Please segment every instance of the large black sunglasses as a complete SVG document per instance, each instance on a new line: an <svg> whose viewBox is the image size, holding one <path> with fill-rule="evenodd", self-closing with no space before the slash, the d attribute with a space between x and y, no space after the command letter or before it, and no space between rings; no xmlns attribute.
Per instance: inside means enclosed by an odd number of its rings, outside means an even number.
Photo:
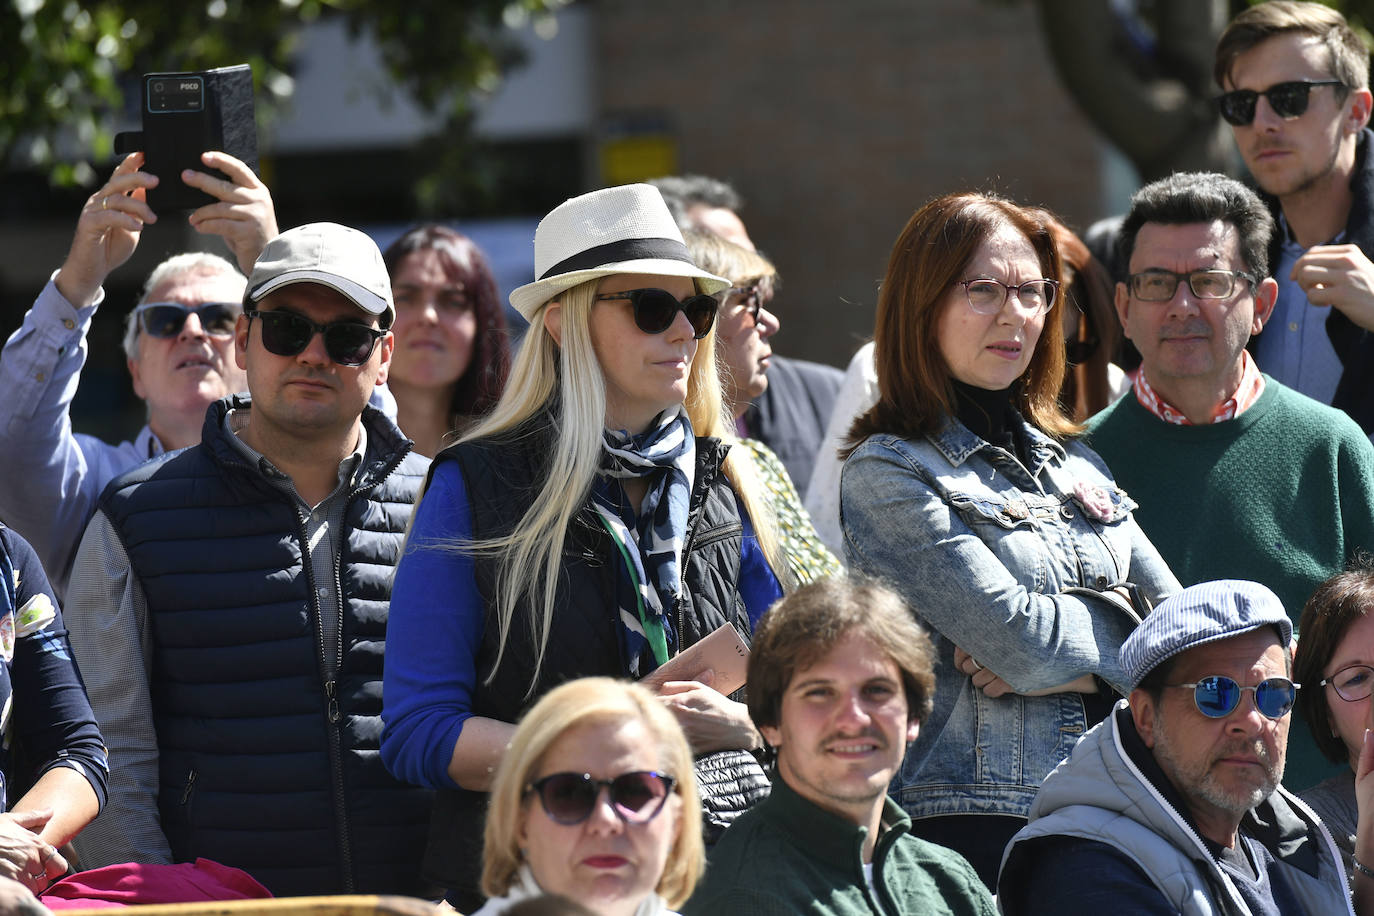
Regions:
<svg viewBox="0 0 1374 916"><path fill-rule="evenodd" d="M282 310L265 311L253 309L243 312L251 320L257 317L261 322L261 336L264 347L271 353L281 356L295 356L302 352L317 333L322 334L326 353L334 362L344 366L359 366L369 359L377 341L383 338L387 332L353 321L344 320L322 325L296 313Z"/></svg>
<svg viewBox="0 0 1374 916"><path fill-rule="evenodd" d="M1289 713L1294 705L1299 685L1284 677L1271 677L1254 686L1243 686L1231 678L1224 676L1210 676L1193 683L1163 685L1172 688L1186 688L1194 690L1195 705L1202 714L1210 718L1223 718L1231 714L1238 706L1244 693L1249 690L1253 695L1253 702L1260 713L1269 719L1278 719Z"/></svg>
<svg viewBox="0 0 1374 916"><path fill-rule="evenodd" d="M751 319L753 326L757 327L759 318L763 303L763 291L757 283L746 287L732 287L727 291L729 296L740 296L740 304L744 306Z"/></svg>
<svg viewBox="0 0 1374 916"><path fill-rule="evenodd" d="M137 321L142 331L152 337L164 339L176 337L181 333L189 315L194 313L206 334L217 337L227 337L232 336L241 307L236 303L208 302L193 307L171 302L153 302L140 305L135 309Z"/></svg>
<svg viewBox="0 0 1374 916"><path fill-rule="evenodd" d="M547 816L557 823L568 826L579 824L586 820L594 811L603 787L608 790L610 803L617 816L626 824L641 824L652 820L663 808L675 782L671 777L652 771L634 771L622 774L612 779L595 779L590 774L569 772L554 773L532 782L525 787L525 794L537 794Z"/></svg>
<svg viewBox="0 0 1374 916"><path fill-rule="evenodd" d="M1310 90L1315 87L1326 86L1338 86L1344 88L1345 84L1339 80L1329 80L1281 82L1259 92L1246 89L1227 92L1216 98L1221 114L1227 122L1235 126L1246 126L1254 121L1258 96L1264 96L1275 114L1281 118L1288 119L1300 117L1308 108Z"/></svg>
<svg viewBox="0 0 1374 916"><path fill-rule="evenodd" d="M626 299L632 303L635 323L639 329L648 334L657 334L665 331L672 325L678 311L683 311L693 329L695 339L702 339L711 331L719 306L718 298L704 294L697 294L680 301L668 291L658 288L644 288L597 295L596 300Z"/></svg>

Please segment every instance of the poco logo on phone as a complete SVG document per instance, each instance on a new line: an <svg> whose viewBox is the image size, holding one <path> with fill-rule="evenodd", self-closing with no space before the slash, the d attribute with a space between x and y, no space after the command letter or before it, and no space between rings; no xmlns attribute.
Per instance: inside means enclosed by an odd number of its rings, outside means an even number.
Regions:
<svg viewBox="0 0 1374 916"><path fill-rule="evenodd" d="M203 104L203 80L199 77L180 77L175 79L167 78L152 78L147 81L148 109L150 113L194 112L202 110Z"/></svg>

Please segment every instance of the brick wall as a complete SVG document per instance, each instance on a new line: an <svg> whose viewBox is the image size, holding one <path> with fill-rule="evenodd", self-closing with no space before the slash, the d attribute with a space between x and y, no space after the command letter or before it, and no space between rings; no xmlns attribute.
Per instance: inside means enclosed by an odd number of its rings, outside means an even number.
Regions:
<svg viewBox="0 0 1374 916"><path fill-rule="evenodd" d="M597 5L597 89L603 119L636 112L663 112L676 135L680 169L729 179L747 199L743 217L755 242L776 261L785 284L775 303L785 325L774 343L780 353L844 365L859 341L871 333L876 293L893 239L919 204L944 192L971 188L995 190L1023 203L1047 205L1080 228L1101 216L1102 144L1056 79L1031 2L981 0L602 0Z"/></svg>

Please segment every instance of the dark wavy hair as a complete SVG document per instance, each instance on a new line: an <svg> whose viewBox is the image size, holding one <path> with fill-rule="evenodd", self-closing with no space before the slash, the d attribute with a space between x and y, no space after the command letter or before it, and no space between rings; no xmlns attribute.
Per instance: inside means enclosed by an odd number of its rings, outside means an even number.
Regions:
<svg viewBox="0 0 1374 916"><path fill-rule="evenodd" d="M1316 745L1329 760L1336 763L1348 763L1347 750L1341 738L1332 734L1328 706L1328 693L1321 684L1324 669L1351 626L1374 609L1374 557L1362 552L1352 559L1349 569L1325 580L1308 600L1301 615L1293 679L1303 686L1298 692L1297 704L1305 718ZM1333 702L1345 702L1336 697Z"/></svg>
<svg viewBox="0 0 1374 916"><path fill-rule="evenodd" d="M510 366L507 327L494 276L483 252L470 238L448 227L437 224L422 224L409 230L387 248L383 258L389 274L394 278L406 256L425 250L437 251L446 279L461 284L471 298L476 321L473 349L467 369L455 385L450 411L456 418L479 416L489 411L499 398L505 386Z"/></svg>
<svg viewBox="0 0 1374 916"><path fill-rule="evenodd" d="M755 629L747 667L749 713L757 726L780 727L783 698L797 673L814 665L851 633L864 637L895 664L899 671L908 706L908 720L924 721L933 708L935 654L931 641L901 596L881 583L859 576L840 576L816 580L787 595L766 613Z"/></svg>

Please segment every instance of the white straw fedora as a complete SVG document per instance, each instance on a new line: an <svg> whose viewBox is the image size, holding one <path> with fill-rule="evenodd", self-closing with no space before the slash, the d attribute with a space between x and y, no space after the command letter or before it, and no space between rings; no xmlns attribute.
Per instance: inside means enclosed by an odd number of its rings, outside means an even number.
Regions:
<svg viewBox="0 0 1374 916"><path fill-rule="evenodd" d="M563 291L591 279L627 273L696 279L701 292L713 294L730 287L730 281L695 267L680 232L658 190L648 184L632 184L594 191L568 200L550 212L537 226L534 240L536 281L512 290L509 302L528 320L533 321L540 307Z"/></svg>

